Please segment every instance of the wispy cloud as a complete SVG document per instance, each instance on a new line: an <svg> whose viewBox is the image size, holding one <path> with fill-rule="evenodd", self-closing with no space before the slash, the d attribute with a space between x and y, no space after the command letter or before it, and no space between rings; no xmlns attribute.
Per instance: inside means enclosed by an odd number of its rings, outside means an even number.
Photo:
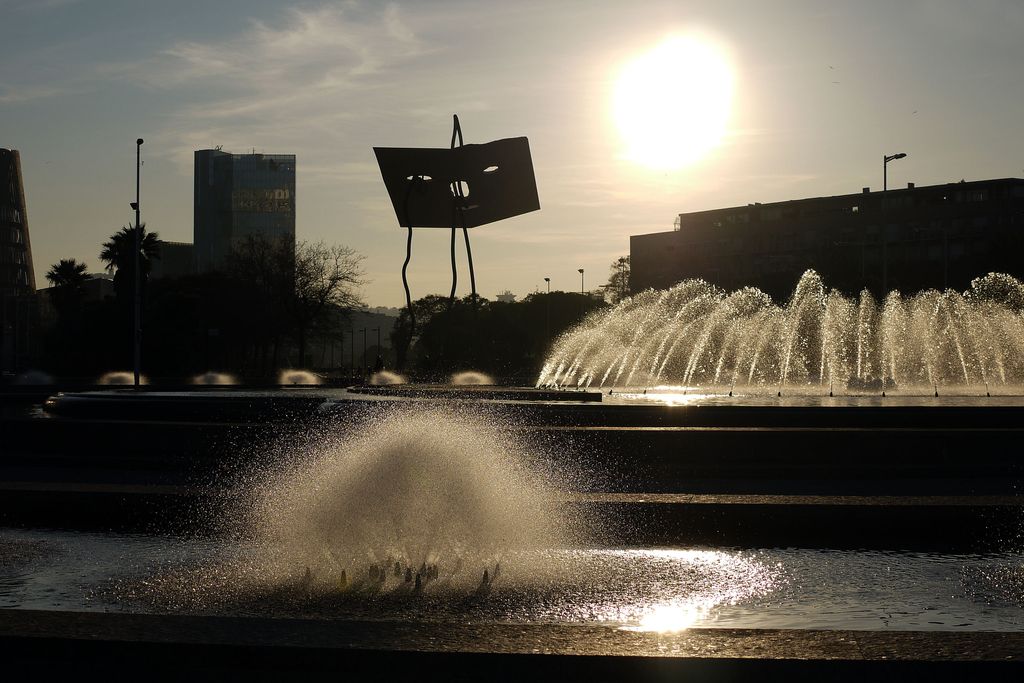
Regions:
<svg viewBox="0 0 1024 683"><path fill-rule="evenodd" d="M70 90L58 87L48 86L33 86L27 85L23 86L0 84L0 104L21 104L43 99L58 96L70 92Z"/></svg>
<svg viewBox="0 0 1024 683"><path fill-rule="evenodd" d="M109 64L102 67L109 77L126 78L142 86L181 94L181 103L169 113L165 130L167 147L177 149L180 164L191 165L191 150L216 144L242 149L254 143L291 146L289 151L302 150L310 164L304 167L304 173L346 174L345 168L331 168L325 159L317 157L325 136L335 140L353 128L352 121L364 119L379 101L383 83L389 83L388 73L428 52L405 23L398 6L346 4L285 11L278 21L252 20L241 33L214 41L178 41L138 64Z"/></svg>
<svg viewBox="0 0 1024 683"><path fill-rule="evenodd" d="M82 0L0 0L0 12L42 12L50 10L57 9L80 2Z"/></svg>

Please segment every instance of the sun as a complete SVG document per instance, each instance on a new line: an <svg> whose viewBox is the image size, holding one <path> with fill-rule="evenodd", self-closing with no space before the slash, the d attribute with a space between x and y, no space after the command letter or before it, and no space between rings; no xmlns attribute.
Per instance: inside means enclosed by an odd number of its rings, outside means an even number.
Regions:
<svg viewBox="0 0 1024 683"><path fill-rule="evenodd" d="M613 115L616 126L625 145L624 158L651 168L668 170L683 168L703 158L721 142L726 133L732 106L734 83L733 70L725 53L709 40L695 36L672 36L626 64L619 73L614 90Z"/></svg>

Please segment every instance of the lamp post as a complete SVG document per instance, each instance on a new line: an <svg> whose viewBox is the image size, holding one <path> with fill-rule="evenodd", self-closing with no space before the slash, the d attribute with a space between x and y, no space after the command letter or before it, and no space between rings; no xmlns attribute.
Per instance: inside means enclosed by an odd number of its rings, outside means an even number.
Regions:
<svg viewBox="0 0 1024 683"><path fill-rule="evenodd" d="M546 307L546 319L545 323L546 343L550 344L550 277L543 277L546 284L546 295L545 299Z"/></svg>
<svg viewBox="0 0 1024 683"><path fill-rule="evenodd" d="M136 199L131 205L135 212L134 249L134 330L133 334L134 340L134 360L133 364L134 374L134 388L138 391L140 384L141 354L141 289L140 258L141 242L140 213L140 183L141 147L144 142L143 138L136 138Z"/></svg>
<svg viewBox="0 0 1024 683"><path fill-rule="evenodd" d="M578 271L581 277L581 297L585 297L584 278L584 269L579 267ZM585 312L585 299L581 298L580 311L581 319Z"/></svg>
<svg viewBox="0 0 1024 683"><path fill-rule="evenodd" d="M892 161L905 158L908 155L905 153L899 153L892 155L884 155L883 160L883 192L887 191L887 164Z"/></svg>
<svg viewBox="0 0 1024 683"><path fill-rule="evenodd" d="M363 336L363 348L362 359L363 363L362 374L366 375L365 374L366 370L366 335L367 329L363 328L360 330Z"/></svg>
<svg viewBox="0 0 1024 683"><path fill-rule="evenodd" d="M354 375L354 335L355 331L354 328L349 330L351 336L350 351L350 370Z"/></svg>
<svg viewBox="0 0 1024 683"><path fill-rule="evenodd" d="M882 290L881 295L884 299L888 291L887 280L887 243L888 239L886 218L887 208L887 164L892 161L902 159L906 157L907 153L898 153L891 155L883 155L883 197L882 199L883 219L881 228L882 232Z"/></svg>
<svg viewBox="0 0 1024 683"><path fill-rule="evenodd" d="M374 365L374 371L378 371L378 359L382 359L381 351L380 330L379 326L370 330L375 331L377 336L376 355Z"/></svg>

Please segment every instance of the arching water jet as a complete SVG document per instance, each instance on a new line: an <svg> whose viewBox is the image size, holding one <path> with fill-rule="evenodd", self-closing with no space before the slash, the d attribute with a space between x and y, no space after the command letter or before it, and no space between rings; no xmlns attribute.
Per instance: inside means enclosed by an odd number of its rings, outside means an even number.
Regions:
<svg viewBox="0 0 1024 683"><path fill-rule="evenodd" d="M699 387L706 390L735 391L738 386L755 391L806 391L813 387L844 387L853 392L926 391L940 384L980 391L981 384L995 382L1010 387L1024 386L1024 285L1008 275L992 274L976 279L965 293L929 290L908 296L893 290L878 303L867 290L854 299L828 290L816 272L806 271L788 302L781 306L757 289L745 288L729 294L701 280L686 280L663 292L641 292L612 309L595 313L558 339L536 384L551 387L594 382L598 388L663 384Z"/></svg>

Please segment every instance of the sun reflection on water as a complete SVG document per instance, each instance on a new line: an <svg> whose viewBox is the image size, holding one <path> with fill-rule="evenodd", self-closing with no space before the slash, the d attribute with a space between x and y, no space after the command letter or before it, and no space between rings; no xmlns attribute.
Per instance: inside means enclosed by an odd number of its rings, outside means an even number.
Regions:
<svg viewBox="0 0 1024 683"><path fill-rule="evenodd" d="M696 387L669 385L663 385L646 388L638 392L635 388L623 389L616 391L620 399L624 399L636 401L647 401L671 406L695 403L712 395Z"/></svg>
<svg viewBox="0 0 1024 683"><path fill-rule="evenodd" d="M707 550L658 549L660 550L630 551L639 560L658 569L658 577L644 589L633 593L632 605L620 605L617 616L622 630L664 633L678 632L713 621L716 609L728 605L734 605L755 596L767 594L777 587L781 579L777 567L768 566L756 558L741 554Z"/></svg>
<svg viewBox="0 0 1024 683"><path fill-rule="evenodd" d="M704 599L694 602L679 604L668 604L658 605L649 610L640 620L638 626L626 626L624 630L665 633L672 633L686 630L700 622L716 604L713 599Z"/></svg>

